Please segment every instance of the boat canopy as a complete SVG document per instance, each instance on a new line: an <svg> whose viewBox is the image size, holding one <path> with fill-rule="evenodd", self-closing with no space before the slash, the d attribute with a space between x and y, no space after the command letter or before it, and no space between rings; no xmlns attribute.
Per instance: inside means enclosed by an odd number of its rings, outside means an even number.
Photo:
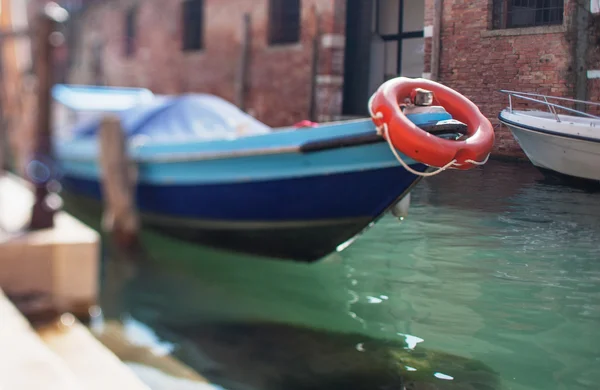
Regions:
<svg viewBox="0 0 600 390"><path fill-rule="evenodd" d="M125 110L111 113L120 118L122 128L128 138L139 136L153 140L171 141L182 140L208 140L233 139L245 136L271 133L272 129L222 98L207 94L187 94L183 95L158 97L146 103L139 104ZM77 139L94 137L98 135L102 114L100 113L85 121L76 125L71 129L70 136Z"/></svg>

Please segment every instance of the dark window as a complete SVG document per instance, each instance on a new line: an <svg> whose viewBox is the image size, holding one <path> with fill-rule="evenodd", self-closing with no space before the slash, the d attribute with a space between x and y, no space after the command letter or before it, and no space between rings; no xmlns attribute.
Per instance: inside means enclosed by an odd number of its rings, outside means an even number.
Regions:
<svg viewBox="0 0 600 390"><path fill-rule="evenodd" d="M285 44L298 42L300 38L300 19L301 7L300 0L270 0L269 25L269 44Z"/></svg>
<svg viewBox="0 0 600 390"><path fill-rule="evenodd" d="M124 53L126 57L130 57L134 55L136 47L135 45L136 41L136 17L137 9L133 8L127 11L125 17L125 28L124 49Z"/></svg>
<svg viewBox="0 0 600 390"><path fill-rule="evenodd" d="M183 2L183 50L188 51L201 50L203 47L203 24L204 2L203 0L187 0Z"/></svg>
<svg viewBox="0 0 600 390"><path fill-rule="evenodd" d="M493 0L493 28L495 29L528 27L563 24L564 4L564 0Z"/></svg>

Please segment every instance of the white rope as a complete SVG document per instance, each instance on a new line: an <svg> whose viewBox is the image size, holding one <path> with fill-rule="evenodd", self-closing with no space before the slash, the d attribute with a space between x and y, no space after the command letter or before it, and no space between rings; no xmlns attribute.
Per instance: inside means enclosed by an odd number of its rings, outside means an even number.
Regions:
<svg viewBox="0 0 600 390"><path fill-rule="evenodd" d="M393 145L389 136L389 132L387 124L383 121L382 125L376 125L377 134L381 136L383 135L390 149L398 161L406 170L415 175L426 177L434 176L448 169L458 169L454 167L462 166L464 164L457 164L457 160L455 158L447 164L433 171L427 172L419 172L410 167L400 156ZM381 112L373 113L372 106L372 101L375 95L374 93L369 100L368 105L369 113L373 119L383 119L383 115ZM469 159L465 160L465 163L469 163L480 166L486 164L491 154L490 152L483 162L479 162Z"/></svg>
<svg viewBox="0 0 600 390"><path fill-rule="evenodd" d="M482 162L478 162L470 159L465 160L465 162L480 166L485 165L490 157L491 153L489 153L486 158Z"/></svg>
<svg viewBox="0 0 600 390"><path fill-rule="evenodd" d="M444 171L456 163L456 160L453 160L444 166L434 171L426 172L420 172L415 170L408 165L403 160L397 152L390 139L387 124L383 123L383 127L385 138L390 149L396 158L405 169L415 175L425 177L429 177L434 176Z"/></svg>

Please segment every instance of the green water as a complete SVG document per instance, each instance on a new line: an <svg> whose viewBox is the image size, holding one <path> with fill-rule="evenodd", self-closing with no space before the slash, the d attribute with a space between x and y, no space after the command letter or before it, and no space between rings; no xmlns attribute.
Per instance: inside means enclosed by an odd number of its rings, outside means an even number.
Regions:
<svg viewBox="0 0 600 390"><path fill-rule="evenodd" d="M242 324L257 321L301 325L323 330L323 335L312 339L316 343L334 340L336 332L353 332L385 341L395 340L481 362L498 373L500 390L600 389L600 193L590 193L541 181L542 176L529 165L491 162L482 169L468 172L450 172L422 181L413 192L409 216L401 222L388 215L346 249L314 265L265 261L199 248L145 231L142 239L149 255L129 261L111 253L105 261L102 300L104 315L157 329L164 323L205 331L202 325L217 321ZM176 351L181 348L176 338L157 331L159 341ZM230 363L245 366L259 377L263 371L252 359ZM179 353L179 357L194 367L202 366L192 354ZM284 347L292 354L311 343ZM266 334L254 343L277 343Z"/></svg>

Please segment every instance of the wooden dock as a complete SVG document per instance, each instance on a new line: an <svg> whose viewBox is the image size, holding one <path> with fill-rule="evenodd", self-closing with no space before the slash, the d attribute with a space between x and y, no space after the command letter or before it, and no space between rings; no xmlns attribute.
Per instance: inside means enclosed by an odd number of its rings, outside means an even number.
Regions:
<svg viewBox="0 0 600 390"><path fill-rule="evenodd" d="M215 389L191 369L173 358L156 354L150 349L130 344L119 324L106 325L107 331L95 335L79 321L87 322L96 310L99 283L100 235L95 231L55 206L47 207L50 202L61 202L45 182L28 183L13 175L2 172L5 161L1 154L9 149L8 140L2 133L0 139L0 389L21 390L123 389L132 390L203 390ZM0 0L2 11L0 19L2 62L4 93L2 100L2 115L31 145L19 145L15 162L19 171L36 158L51 158L52 118L51 89L54 84L53 57L56 40L51 37L61 35L59 24L68 19L68 12L54 2L47 3L35 18L16 29L12 7L25 11L20 2ZM134 241L137 228L137 217L133 211L125 216L121 206L129 207L129 185L122 188L108 188L107 225L121 243L128 244ZM24 70L14 54L15 38L36 46L36 58L26 61L35 65L34 88L30 90L22 80ZM109 121L104 136L109 142L118 142L119 128ZM116 179L128 180L128 175L112 175L110 184L122 185ZM22 95L29 104L22 105ZM115 163L110 159L101 163Z"/></svg>
<svg viewBox="0 0 600 390"><path fill-rule="evenodd" d="M7 298L4 294L0 291L0 316L2 320L0 330L0 389L49 389L76 390L89 389L113 389L148 390L151 388L145 384L112 353L106 348L80 323L72 315L64 314L57 320L36 331Z"/></svg>
<svg viewBox="0 0 600 390"><path fill-rule="evenodd" d="M30 217L34 194L31 186L16 176L5 174L0 177L0 270L0 287L20 306L25 314L37 315L42 312L59 314L63 312L72 312L79 318L84 319L89 316L89 309L96 304L99 276L100 237L97 232L63 211L54 214L54 227L35 231L27 231L26 227Z"/></svg>
<svg viewBox="0 0 600 390"><path fill-rule="evenodd" d="M5 174L0 176L0 389L95 390L121 389L132 390L209 390L215 388L193 370L172 357L157 354L149 348L130 343L120 325L112 322L104 324L101 332L93 332L79 320L89 320L96 308L98 290L100 251L100 237L98 233L67 213L60 211L54 215L54 227L35 231L26 231L34 198L33 187L16 176Z"/></svg>
<svg viewBox="0 0 600 390"><path fill-rule="evenodd" d="M157 354L147 347L132 344L127 338L123 329L118 323L111 322L106 324L104 331L94 334L69 313L64 314L57 319L38 328L34 328L0 290L0 389L29 390L170 390L219 390L190 368L173 357Z"/></svg>

